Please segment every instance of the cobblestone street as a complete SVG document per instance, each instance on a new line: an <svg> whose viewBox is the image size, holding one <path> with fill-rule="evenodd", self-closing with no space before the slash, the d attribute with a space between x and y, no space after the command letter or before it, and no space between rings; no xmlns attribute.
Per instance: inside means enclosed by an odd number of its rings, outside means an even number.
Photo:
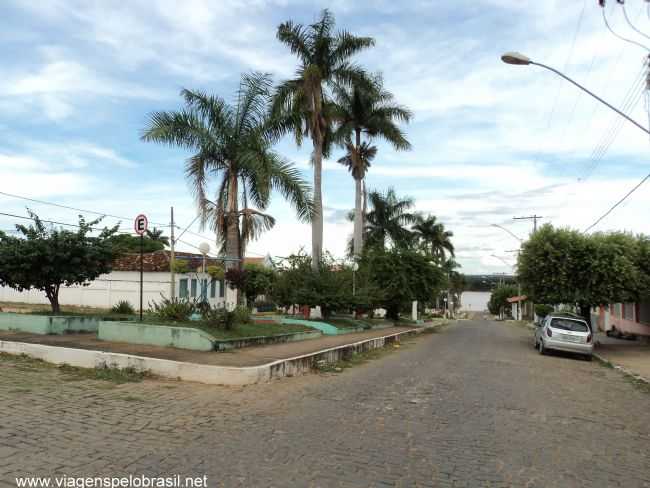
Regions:
<svg viewBox="0 0 650 488"><path fill-rule="evenodd" d="M69 476L174 475L208 476L209 486L276 487L399 487L422 486L459 487L650 487L650 394L636 387L618 372L592 362L561 355L541 356L532 349L532 332L522 327L485 321L465 321L408 342L395 352L338 374L308 375L245 388L229 388L156 380L121 385L89 380L72 381L55 368L42 368L0 358L0 488L15 487L14 477L65 474Z"/></svg>

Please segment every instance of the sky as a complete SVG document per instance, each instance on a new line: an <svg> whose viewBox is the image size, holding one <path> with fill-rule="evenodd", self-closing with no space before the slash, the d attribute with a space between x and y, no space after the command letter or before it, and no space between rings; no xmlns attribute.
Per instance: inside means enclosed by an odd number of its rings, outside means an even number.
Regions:
<svg viewBox="0 0 650 488"><path fill-rule="evenodd" d="M292 76L298 61L275 37L278 24L287 20L307 24L314 21L323 7L333 11L339 28L376 39L376 46L354 59L372 72L383 72L386 88L415 113L411 123L403 127L414 148L401 153L382 143L366 180L370 189L394 187L398 195L414 197L417 211L435 215L454 235L457 259L465 273L512 273L519 241L497 224L524 240L532 230L532 222L512 218L540 214L540 223L585 230L647 174L648 136L556 75L539 67L504 65L499 58L505 51L518 51L566 73L647 126L643 71L647 49L618 39L606 29L597 1L455 0L322 2L294 0L132 0L128 2L69 0L4 0L0 6L0 143L0 192L123 217L122 228L130 230L134 216L144 212L152 223L168 224L172 205L178 225L185 227L196 218L196 208L183 169L190 152L140 141L140 134L151 111L181 109L180 89L202 89L232 102L241 74L255 70L270 73L277 82ZM345 168L335 162L343 154L340 149L324 164L325 248L336 256L343 256L353 225L344 217L354 204L354 181ZM284 256L310 246L310 231L278 193L267 211L278 219L275 227L249 246L249 255ZM592 230L649 233L650 182L638 190ZM48 220L76 223L78 212L0 194L0 212L26 216L26 206ZM297 165L306 181L312 179L309 142L299 148L287 137L275 149ZM616 33L650 47L650 40L631 30L618 3L609 0L605 16ZM625 7L633 25L650 36L650 18L644 0L628 0ZM183 251L215 238L214 234L193 224L178 247ZM0 215L0 230L10 230L19 219ZM106 217L107 225L119 219Z"/></svg>

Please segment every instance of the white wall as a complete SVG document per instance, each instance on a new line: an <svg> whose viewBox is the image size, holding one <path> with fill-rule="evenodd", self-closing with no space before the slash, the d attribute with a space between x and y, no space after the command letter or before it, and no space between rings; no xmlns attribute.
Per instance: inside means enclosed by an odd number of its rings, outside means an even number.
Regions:
<svg viewBox="0 0 650 488"><path fill-rule="evenodd" d="M104 308L108 309L122 300L129 301L135 309L139 309L139 298L140 274L136 271L115 271L105 275L102 275L87 286L62 287L59 296L60 304L65 305L74 305ZM161 300L161 294L168 297L170 293L171 276L169 272L144 272L143 277L143 308L148 310L150 302ZM20 292L8 287L0 287L0 302L16 302L36 304L49 304L44 292L37 290L32 290ZM226 303L230 310L235 307L235 293L226 286L225 297L219 298L219 284L218 282L216 297L210 298L208 289L208 300L211 304L222 306ZM211 279L207 274L194 273L190 275L176 275L176 293L178 297L180 287L179 283L181 278L196 279ZM200 283L197 290L200 294Z"/></svg>
<svg viewBox="0 0 650 488"><path fill-rule="evenodd" d="M490 292L465 291L461 295L461 304L460 309L463 311L477 311L479 312L488 310L488 304L491 294Z"/></svg>

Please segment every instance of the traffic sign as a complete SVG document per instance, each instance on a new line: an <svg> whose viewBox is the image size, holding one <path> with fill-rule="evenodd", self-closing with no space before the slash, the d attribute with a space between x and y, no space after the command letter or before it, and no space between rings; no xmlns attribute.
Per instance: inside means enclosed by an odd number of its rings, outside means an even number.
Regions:
<svg viewBox="0 0 650 488"><path fill-rule="evenodd" d="M147 217L143 214L139 214L135 219L134 224L134 228L135 232L139 235L144 235L148 228L148 221Z"/></svg>

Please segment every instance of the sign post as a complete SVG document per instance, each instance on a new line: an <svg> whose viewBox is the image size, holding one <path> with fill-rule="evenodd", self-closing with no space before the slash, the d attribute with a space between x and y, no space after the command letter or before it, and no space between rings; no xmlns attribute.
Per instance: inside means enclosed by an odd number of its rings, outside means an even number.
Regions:
<svg viewBox="0 0 650 488"><path fill-rule="evenodd" d="M140 323L143 319L143 261L144 239L144 234L146 233L148 226L148 218L143 214L139 214L136 218L134 222L134 229L136 233L140 236Z"/></svg>

